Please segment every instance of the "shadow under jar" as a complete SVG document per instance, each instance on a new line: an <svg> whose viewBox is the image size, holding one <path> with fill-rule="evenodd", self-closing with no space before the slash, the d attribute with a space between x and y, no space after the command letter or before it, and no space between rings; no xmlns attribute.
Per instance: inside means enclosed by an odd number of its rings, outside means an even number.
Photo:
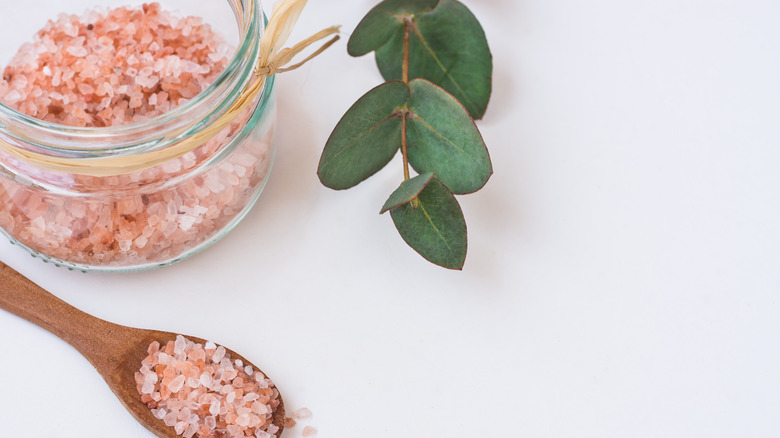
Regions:
<svg viewBox="0 0 780 438"><path fill-rule="evenodd" d="M16 150L34 152L40 160L26 160L6 147L0 149L0 229L14 242L45 261L82 271L132 271L169 265L208 247L232 229L252 207L267 181L275 151L272 139L276 112L272 78L268 78L261 93L223 129L214 130L215 123L234 105L255 77L253 73L264 26L262 10L258 0L231 0L204 2L162 0L161 7L179 17L190 16L206 17L206 22L234 48L221 74L204 91L160 116L117 126L73 127L33 118L0 102L0 140ZM80 15L95 6L86 1L45 0L18 7L19 12L0 19L9 38L0 43L0 62L8 62L25 40L46 23L39 11L62 11ZM89 168L103 160L147 161L147 165L132 171L117 170L81 171L79 165ZM185 154L166 158L184 139L205 138ZM103 2L105 9L123 6L142 6L138 1ZM66 168L41 164L49 159L60 163L63 159L74 166ZM217 133L208 139L204 133Z"/></svg>

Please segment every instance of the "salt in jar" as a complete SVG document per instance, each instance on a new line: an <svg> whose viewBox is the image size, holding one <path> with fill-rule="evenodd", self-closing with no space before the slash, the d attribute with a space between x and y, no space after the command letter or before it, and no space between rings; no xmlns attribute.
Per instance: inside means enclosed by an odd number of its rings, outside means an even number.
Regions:
<svg viewBox="0 0 780 438"><path fill-rule="evenodd" d="M231 230L253 206L267 181L274 156L273 134L275 117L274 80L268 77L261 92L222 128L227 112L234 110L252 81L264 23L259 0L236 0L204 3L168 0L161 5L130 6L134 13L108 22L99 12L55 18L48 26L72 38L64 48L43 31L33 44L21 50L12 64L23 65L27 60L35 69L18 68L0 82L0 229L14 242L43 260L72 269L102 271L131 271L168 265L206 248ZM206 39L212 62L208 67L187 60L187 50L200 45L197 41L181 45L183 36L212 30L199 19L156 18L178 28L169 42L159 35L150 36L141 23L152 14L167 14L167 9L178 9L196 16L229 17L212 29L235 44L229 54L226 44ZM7 15L0 20L7 32L15 27L6 21L35 22L36 11L48 10L37 2L19 8L30 15L25 20ZM119 55L105 35L111 31L124 34L138 43ZM8 60L19 45L16 35L0 45L0 61ZM133 61L132 55L142 69L119 71L133 66L105 68L105 60ZM76 11L88 5L78 1L49 2ZM179 76L181 81L162 87L163 78ZM130 89L119 90L128 76L132 79ZM108 99L122 91L127 92L124 100ZM210 69L222 69L205 84ZM35 60L45 55L50 62L44 65ZM32 81L37 74L52 80ZM56 72L49 65L59 58ZM74 83L69 97L67 81ZM106 59L89 58L107 53ZM84 74L88 80L75 83Z"/></svg>

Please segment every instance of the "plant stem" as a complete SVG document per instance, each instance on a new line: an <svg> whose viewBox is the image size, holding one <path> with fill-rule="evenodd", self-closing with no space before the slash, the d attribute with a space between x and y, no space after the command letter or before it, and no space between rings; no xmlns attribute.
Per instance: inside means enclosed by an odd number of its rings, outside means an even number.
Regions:
<svg viewBox="0 0 780 438"><path fill-rule="evenodd" d="M404 45L403 52L402 75L402 81L408 84L409 80L409 72L410 38L412 22L412 17L406 17L404 21Z"/></svg>
<svg viewBox="0 0 780 438"><path fill-rule="evenodd" d="M402 69L402 79L404 83L409 84L409 64L411 27L413 24L411 17L406 17L404 21L404 43ZM408 112L406 109L402 115L402 150L404 170L404 181L408 181L410 178L410 174L408 154L407 129L407 120Z"/></svg>
<svg viewBox="0 0 780 438"><path fill-rule="evenodd" d="M407 120L408 112L404 111L402 114L402 150L404 169L404 181L408 181L410 178L409 162L408 158L407 127Z"/></svg>

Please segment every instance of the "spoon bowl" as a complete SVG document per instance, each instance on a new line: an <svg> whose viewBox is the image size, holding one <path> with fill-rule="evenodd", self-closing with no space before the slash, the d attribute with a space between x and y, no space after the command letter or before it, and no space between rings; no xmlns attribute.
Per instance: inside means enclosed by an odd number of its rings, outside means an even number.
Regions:
<svg viewBox="0 0 780 438"><path fill-rule="evenodd" d="M138 371L151 343L157 340L162 345L177 338L175 333L126 327L94 317L71 306L48 292L0 261L0 307L47 330L76 348L97 370L125 408L130 412L137 421L159 437L178 437L173 428L154 416L149 408L141 399L134 376ZM285 414L284 403L280 393L279 405L272 414L272 423L278 427L277 438L283 433ZM226 349L233 359L238 359L262 373L261 369L236 352ZM206 340L184 335L188 340L205 345Z"/></svg>

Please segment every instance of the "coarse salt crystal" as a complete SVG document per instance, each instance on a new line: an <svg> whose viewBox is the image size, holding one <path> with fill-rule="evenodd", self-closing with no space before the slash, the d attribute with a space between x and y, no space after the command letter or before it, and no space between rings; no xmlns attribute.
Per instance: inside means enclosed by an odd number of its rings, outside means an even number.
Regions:
<svg viewBox="0 0 780 438"><path fill-rule="evenodd" d="M178 392L183 386L185 382L185 376L183 375L179 375L171 381L168 385L168 389L172 392Z"/></svg>
<svg viewBox="0 0 780 438"><path fill-rule="evenodd" d="M195 215L202 216L209 211L208 208L205 207L201 205L197 205L193 208L193 212Z"/></svg>
<svg viewBox="0 0 780 438"><path fill-rule="evenodd" d="M160 352L158 358L159 363L165 365L169 364L170 362L170 356L163 352Z"/></svg>
<svg viewBox="0 0 780 438"><path fill-rule="evenodd" d="M312 412L308 409L304 407L297 410L293 413L293 417L297 419L304 419L311 418L312 416Z"/></svg>
<svg viewBox="0 0 780 438"><path fill-rule="evenodd" d="M198 429L198 425L196 424L190 424L186 430L183 434L184 438L191 438L194 436Z"/></svg>
<svg viewBox="0 0 780 438"><path fill-rule="evenodd" d="M184 337L180 335L179 334L176 338L174 345L174 353L177 354L182 354L185 352L186 342Z"/></svg>
<svg viewBox="0 0 780 438"><path fill-rule="evenodd" d="M167 238L171 236L177 230L179 226L176 221L171 221L166 223L162 230L163 235Z"/></svg>
<svg viewBox="0 0 780 438"><path fill-rule="evenodd" d="M225 347L219 346L212 357L212 361L215 363L220 363L223 358L226 352L226 351Z"/></svg>
<svg viewBox="0 0 780 438"><path fill-rule="evenodd" d="M248 427L250 422L250 416L247 414L242 414L238 416L236 420L236 424L243 427Z"/></svg>
<svg viewBox="0 0 780 438"><path fill-rule="evenodd" d="M119 244L120 250L124 252L129 251L132 245L132 241L130 240L117 239L117 243Z"/></svg>
<svg viewBox="0 0 780 438"><path fill-rule="evenodd" d="M251 407L252 411L262 415L268 413L267 411L267 407L265 404L258 401L256 401L252 403Z"/></svg>
<svg viewBox="0 0 780 438"><path fill-rule="evenodd" d="M7 104L13 104L18 102L23 99L23 97L20 92L16 90L13 90L9 92L3 97L3 101Z"/></svg>
<svg viewBox="0 0 780 438"><path fill-rule="evenodd" d="M179 423L178 421L174 427L175 432L179 435L182 435L188 426L188 422L180 421Z"/></svg>
<svg viewBox="0 0 780 438"><path fill-rule="evenodd" d="M143 385L142 390L141 389L142 394L151 394L155 391L155 387L154 383L148 380L146 380Z"/></svg>
<svg viewBox="0 0 780 438"><path fill-rule="evenodd" d="M223 378L228 381L232 381L238 375L239 371L231 368L229 364L225 365L225 361L223 358L223 360L220 364L220 366L226 370L223 373ZM243 383L243 378L242 380L242 385Z"/></svg>
<svg viewBox="0 0 780 438"><path fill-rule="evenodd" d="M219 415L221 406L221 403L218 401L214 401L216 402L212 403L209 409L209 413L214 416L215 416Z"/></svg>
<svg viewBox="0 0 780 438"><path fill-rule="evenodd" d="M163 419L165 425L169 427L170 427L174 426L177 422L177 412L172 411L166 414Z"/></svg>
<svg viewBox="0 0 780 438"><path fill-rule="evenodd" d="M159 351L160 347L160 343L157 341L155 341L151 343L147 351L148 354L153 354Z"/></svg>
<svg viewBox="0 0 780 438"><path fill-rule="evenodd" d="M159 408L161 409L152 409L151 411L153 415L157 418L161 420L165 417L167 413L165 409Z"/></svg>
<svg viewBox="0 0 780 438"><path fill-rule="evenodd" d="M189 231L197 221L198 220L194 217L185 215L179 218L180 228L184 231Z"/></svg>
<svg viewBox="0 0 780 438"><path fill-rule="evenodd" d="M148 242L148 238L146 236L142 235L137 238L134 241L135 246L141 249L145 247Z"/></svg>
<svg viewBox="0 0 780 438"><path fill-rule="evenodd" d="M308 426L305 426L302 432L302 436L304 437L308 437L313 436L317 434L317 430L316 429L312 427L307 425Z"/></svg>
<svg viewBox="0 0 780 438"><path fill-rule="evenodd" d="M75 57L83 57L87 56L88 52L86 48L80 46L76 47L72 46L70 46L66 48L66 50L69 54Z"/></svg>
<svg viewBox="0 0 780 438"><path fill-rule="evenodd" d="M88 84L83 83L79 83L77 87L79 91L80 92L85 95L94 93L95 92L95 88Z"/></svg>

